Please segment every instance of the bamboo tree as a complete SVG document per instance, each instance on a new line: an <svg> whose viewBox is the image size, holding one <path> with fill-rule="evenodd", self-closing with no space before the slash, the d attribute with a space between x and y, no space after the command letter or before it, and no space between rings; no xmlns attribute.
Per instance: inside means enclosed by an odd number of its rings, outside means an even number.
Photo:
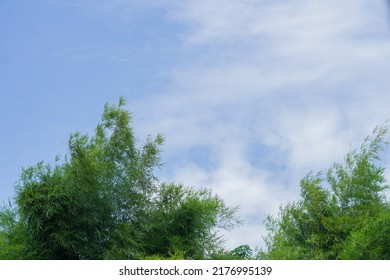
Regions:
<svg viewBox="0 0 390 280"><path fill-rule="evenodd" d="M54 167L42 162L23 170L16 188L16 208L13 212L7 208L0 212L0 258L41 259L140 259L157 254L169 258L172 252L177 256L182 255L188 258L203 258L207 256L207 250L219 247L216 229L223 226L218 221L226 222L225 226L232 227L236 226L235 209L227 207L222 200L206 190L197 191L180 185L160 183L155 175L155 169L161 166L160 152L165 139L161 133L154 137L148 136L142 144L138 145L131 123L132 115L124 109L125 101L121 98L118 105L105 104L101 122L98 124L92 137L78 132L71 135L68 144L69 150L62 163L57 156Z"/></svg>
<svg viewBox="0 0 390 280"><path fill-rule="evenodd" d="M346 154L344 164L335 164L327 170L326 175L321 172L315 175L311 172L300 181L301 195L300 199L281 208L278 217L268 216L265 222L269 234L265 237L266 249L261 252L261 257L268 259L333 259L370 257L377 258L389 258L387 242L389 235L389 206L383 193L389 187L384 176L385 169L380 163L380 154L386 145L387 123L374 129L373 133L364 140L359 150L353 150ZM369 253L370 249L376 247L375 253ZM384 231L379 231L379 226L384 226ZM368 238L368 233L374 234ZM364 246L363 240L368 240ZM360 254L355 254L359 248ZM381 239L380 243L374 242Z"/></svg>

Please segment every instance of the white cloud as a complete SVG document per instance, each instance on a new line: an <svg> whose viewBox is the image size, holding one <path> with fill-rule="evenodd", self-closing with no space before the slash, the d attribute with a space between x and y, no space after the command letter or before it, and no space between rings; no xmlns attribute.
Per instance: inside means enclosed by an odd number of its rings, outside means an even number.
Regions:
<svg viewBox="0 0 390 280"><path fill-rule="evenodd" d="M244 158L242 153L239 148L229 144L230 148L222 148L218 166L212 170L197 165L192 161L178 168L173 176L174 181L183 183L192 186L212 187L213 191L221 196L229 206L239 206L239 214L245 225L230 232L222 232L227 240L229 240L228 246L232 248L244 244L249 244L254 248L260 245L261 241L261 235L265 233L262 227L262 222L267 215L276 213L281 202L286 203L293 196L297 195L296 190L287 188L278 182L277 178L273 178L273 175L267 171L253 166Z"/></svg>
<svg viewBox="0 0 390 280"><path fill-rule="evenodd" d="M384 3L364 1L199 1L163 2L170 5L170 18L188 25L190 31L183 39L183 62L171 71L172 79L169 92L149 99L148 106L153 103L154 116L147 115L142 122L145 129L163 131L167 137L167 154L172 159L181 159L172 172L172 179L194 186L210 186L231 205L241 205L240 215L246 222L245 226L229 234L230 244L248 243L253 246L262 244L261 235L264 231L261 221L267 213L276 213L278 204L297 199L299 179L311 170L317 171L330 166L335 160L340 162L352 143L355 147L376 126L389 117L388 109L390 84L386 76L390 69L390 50L385 31L386 21L379 18ZM185 151L194 147L207 147L212 151L214 165L205 167L192 158L181 158ZM265 158L253 162L253 156Z"/></svg>
<svg viewBox="0 0 390 280"><path fill-rule="evenodd" d="M297 199L299 179L309 171L327 168L333 161L340 161L352 143L355 147L374 127L389 118L390 82L387 76L390 71L389 25L385 11L385 2L364 0L323 1L311 0L272 1L268 0L215 1L201 0L174 1L173 0L137 1L137 8L159 7L166 14L163 18L184 26L183 31L175 37L181 40L175 58L178 63L164 73L171 79L165 91L145 98L133 107L137 130L143 135L152 131L165 133L167 140L164 157L169 159L170 171L166 179L182 182L191 186L210 187L231 205L241 205L240 215L246 222L245 226L229 234L231 246L243 243L262 245L261 234L264 230L261 221L267 213L274 213L281 202ZM130 13L133 1L99 1L119 6L129 5L124 10ZM192 154L188 151L207 149L208 156ZM116 11L111 5L109 11Z"/></svg>

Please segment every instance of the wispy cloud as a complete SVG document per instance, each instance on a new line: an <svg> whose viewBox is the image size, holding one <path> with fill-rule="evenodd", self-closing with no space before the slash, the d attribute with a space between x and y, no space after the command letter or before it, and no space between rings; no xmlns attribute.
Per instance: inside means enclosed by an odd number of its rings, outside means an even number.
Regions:
<svg viewBox="0 0 390 280"><path fill-rule="evenodd" d="M230 234L230 246L247 243L253 246L262 244L261 235L264 231L261 221L267 214L276 212L280 203L295 199L299 193L298 180L309 171L327 168L333 161L340 161L352 143L355 147L376 126L389 117L390 81L387 77L390 69L389 25L384 1L354 0L337 1L289 0L272 1L266 0L217 1L197 0L178 1L161 0L137 2L146 9L158 6L163 15L160 19L184 26L172 46L176 52L173 57L175 64L163 71L170 81L161 92L144 98L131 108L141 134L156 131L165 133L167 138L164 157L167 161L166 180L179 181L189 185L211 187L230 204L241 205L240 215L246 222L242 228ZM114 5L132 7L132 1L99 1Z"/></svg>
<svg viewBox="0 0 390 280"><path fill-rule="evenodd" d="M181 159L172 172L171 179L193 185L210 186L229 202L241 205L241 213L247 224L233 238L232 244L246 242L252 245L261 244L261 220L268 213L276 212L280 203L297 198L299 179L308 171L326 168L334 161L341 161L344 154L352 144L356 145L374 126L383 122L389 115L386 104L390 103L390 84L386 76L390 69L390 46L387 36L387 26L383 3L368 1L301 1L184 1L177 5L167 1L171 5L170 18L188 25L188 34L182 38L183 62L170 71L172 77L170 91L150 99L155 106L148 110L155 112L143 119L143 126L167 133L167 154L176 160L188 149L195 147L208 147L213 153L213 165L198 164L196 159L189 158ZM238 236L249 236L247 241Z"/></svg>

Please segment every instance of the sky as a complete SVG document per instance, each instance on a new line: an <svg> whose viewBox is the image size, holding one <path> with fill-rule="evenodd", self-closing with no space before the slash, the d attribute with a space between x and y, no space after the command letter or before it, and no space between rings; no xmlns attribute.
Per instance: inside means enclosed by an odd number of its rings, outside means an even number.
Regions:
<svg viewBox="0 0 390 280"><path fill-rule="evenodd" d="M5 203L15 195L14 188L22 169L40 161L53 162L57 154L66 155L69 135L77 131L92 134L100 118L105 103L117 103L122 95L127 101L126 108L132 113L135 132L141 144L148 134L164 133L166 140L162 155L163 168L157 173L161 181L174 182L197 188L210 188L230 206L239 206L238 214L244 222L242 226L224 234L229 249L247 243L253 248L264 246L262 237L266 234L263 221L268 214L276 215L280 206L299 198L299 182L308 172L326 170L335 162L342 162L344 155L352 148L358 148L366 136L390 117L390 9L386 0L184 0L180 1L166 0L0 0L0 201ZM387 148L382 155L384 167L388 166L390 157ZM390 171L386 168L386 178L390 179Z"/></svg>

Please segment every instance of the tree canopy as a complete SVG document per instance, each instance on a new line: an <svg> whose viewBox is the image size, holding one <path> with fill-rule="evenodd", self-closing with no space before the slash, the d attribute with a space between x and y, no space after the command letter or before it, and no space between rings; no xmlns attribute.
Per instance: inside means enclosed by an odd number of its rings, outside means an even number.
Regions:
<svg viewBox="0 0 390 280"><path fill-rule="evenodd" d="M390 205L384 193L389 187L385 179L385 169L380 156L386 145L387 124L378 127L363 142L360 148L347 153L343 163L335 163L328 170L316 173L310 171L300 182L300 198L281 207L277 216L268 216L264 221L269 234L264 237L266 247L255 253L246 243L230 251L225 249L220 229L231 230L240 224L237 214L237 208L228 207L222 199L208 189L189 187L175 183L160 182L155 175L156 168L161 168L161 148L165 141L162 134L147 137L141 145L137 142L132 125L132 115L124 109L125 101L121 98L118 105L105 104L101 121L97 126L92 137L76 132L69 137L68 152L62 160L58 155L54 164L39 163L23 169L16 185L16 194L14 202L0 208L0 259L210 259L390 259Z"/></svg>
<svg viewBox="0 0 390 280"><path fill-rule="evenodd" d="M277 217L268 216L265 222L269 234L265 237L266 247L261 253L261 257L267 259L390 259L390 206L383 192L389 187L384 176L385 169L380 162L380 153L387 143L385 139L387 131L387 125L377 126L372 134L365 139L359 150L351 150L345 157L343 164L335 164L325 172L316 173L311 172L300 181L301 192L300 199L281 207Z"/></svg>
<svg viewBox="0 0 390 280"><path fill-rule="evenodd" d="M209 258L223 247L222 237L218 235L218 229L223 228L231 229L239 224L235 208L227 207L223 200L206 189L196 189L173 183L161 183L155 175L155 169L161 166L160 153L165 138L159 133L155 138L149 137L138 147L132 125L131 113L124 109L125 101L122 97L117 105L105 105L101 123L98 124L92 137L78 132L71 135L68 144L68 153L62 161L58 156L54 165L40 163L24 169L16 186L15 204L0 210L0 259L125 259L170 258L202 259Z"/></svg>

